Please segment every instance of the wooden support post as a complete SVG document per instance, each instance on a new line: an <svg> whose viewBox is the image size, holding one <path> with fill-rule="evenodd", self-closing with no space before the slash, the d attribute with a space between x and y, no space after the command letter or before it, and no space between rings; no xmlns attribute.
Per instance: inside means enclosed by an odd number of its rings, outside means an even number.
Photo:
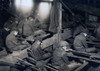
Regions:
<svg viewBox="0 0 100 71"><path fill-rule="evenodd" d="M54 32L52 33L57 33L57 39L55 41L57 42L54 42L54 47L59 47L59 42L61 41L61 37L60 34L61 36L62 24L62 5L60 1L58 0L54 0L53 3L51 10L50 18L50 22L49 31Z"/></svg>
<svg viewBox="0 0 100 71"><path fill-rule="evenodd" d="M59 1L58 6L58 10L59 8L58 13L59 11L58 15L59 13L59 18L58 23L59 21L58 32L58 44L59 44L61 40L61 36L62 24L62 5Z"/></svg>

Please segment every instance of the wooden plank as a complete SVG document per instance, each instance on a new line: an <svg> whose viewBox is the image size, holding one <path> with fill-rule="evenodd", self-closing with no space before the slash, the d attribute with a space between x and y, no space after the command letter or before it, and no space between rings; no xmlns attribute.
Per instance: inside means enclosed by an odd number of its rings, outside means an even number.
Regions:
<svg viewBox="0 0 100 71"><path fill-rule="evenodd" d="M86 62L84 63L80 66L80 67L75 70L76 71L80 71L81 70L89 64L90 63Z"/></svg>
<svg viewBox="0 0 100 71"><path fill-rule="evenodd" d="M95 45L100 46L100 43L94 42L88 42L86 43Z"/></svg>
<svg viewBox="0 0 100 71"><path fill-rule="evenodd" d="M75 5L74 9L75 9L86 12L90 14L91 14L95 15L100 16L100 8L98 8L86 5L78 4L76 5Z"/></svg>
<svg viewBox="0 0 100 71"><path fill-rule="evenodd" d="M42 40L41 47L43 49L52 45L56 43L54 42L57 42L58 38L58 34L56 34L50 38L47 39L43 41ZM65 28L63 33L61 33L61 39L64 40L65 40L71 37L72 35L70 30L66 29Z"/></svg>
<svg viewBox="0 0 100 71"><path fill-rule="evenodd" d="M95 60L83 57L72 55L66 55L69 57L78 59L82 59L87 61L96 63L100 63L100 60Z"/></svg>
<svg viewBox="0 0 100 71"><path fill-rule="evenodd" d="M54 44L55 43L57 38L57 34L54 35L54 36L43 41L42 40L41 47L43 49Z"/></svg>

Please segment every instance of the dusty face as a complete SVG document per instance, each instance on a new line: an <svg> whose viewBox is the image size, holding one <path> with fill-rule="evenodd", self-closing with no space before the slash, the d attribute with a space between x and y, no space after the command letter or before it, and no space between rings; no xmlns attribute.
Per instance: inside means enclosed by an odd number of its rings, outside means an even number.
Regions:
<svg viewBox="0 0 100 71"><path fill-rule="evenodd" d="M40 45L42 43L39 41L37 41L37 44Z"/></svg>
<svg viewBox="0 0 100 71"><path fill-rule="evenodd" d="M15 21L16 25L18 22L19 21Z"/></svg>
<svg viewBox="0 0 100 71"><path fill-rule="evenodd" d="M11 29L7 28L3 28L7 31L9 31Z"/></svg>
<svg viewBox="0 0 100 71"><path fill-rule="evenodd" d="M86 38L87 34L87 33L83 33L83 34Z"/></svg>
<svg viewBox="0 0 100 71"><path fill-rule="evenodd" d="M14 32L15 37L18 33L17 31L14 31Z"/></svg>
<svg viewBox="0 0 100 71"><path fill-rule="evenodd" d="M66 46L65 46L62 47L66 52L67 48Z"/></svg>
<svg viewBox="0 0 100 71"><path fill-rule="evenodd" d="M33 21L33 18L31 17L28 18L30 19L28 20Z"/></svg>

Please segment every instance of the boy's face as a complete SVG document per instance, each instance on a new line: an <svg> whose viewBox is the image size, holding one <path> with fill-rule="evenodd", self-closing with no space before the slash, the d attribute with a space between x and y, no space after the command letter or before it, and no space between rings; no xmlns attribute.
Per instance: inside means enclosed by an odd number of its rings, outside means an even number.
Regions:
<svg viewBox="0 0 100 71"><path fill-rule="evenodd" d="M10 29L8 28L3 28L7 31L10 31Z"/></svg>
<svg viewBox="0 0 100 71"><path fill-rule="evenodd" d="M87 34L88 33L83 33L86 38Z"/></svg>
<svg viewBox="0 0 100 71"><path fill-rule="evenodd" d="M33 21L33 18L31 17L29 17L29 20Z"/></svg>
<svg viewBox="0 0 100 71"><path fill-rule="evenodd" d="M65 46L62 47L66 52L67 48L66 46Z"/></svg>
<svg viewBox="0 0 100 71"><path fill-rule="evenodd" d="M17 31L14 31L14 32L15 37L18 33Z"/></svg>

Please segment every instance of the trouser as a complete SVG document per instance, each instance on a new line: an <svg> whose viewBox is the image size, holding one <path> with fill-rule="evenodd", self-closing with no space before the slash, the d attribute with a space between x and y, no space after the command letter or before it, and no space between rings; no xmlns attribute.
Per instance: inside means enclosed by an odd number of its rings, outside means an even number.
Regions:
<svg viewBox="0 0 100 71"><path fill-rule="evenodd" d="M79 51L86 52L86 49L83 47L75 47L75 50Z"/></svg>
<svg viewBox="0 0 100 71"><path fill-rule="evenodd" d="M91 48L86 48L82 47L78 47L76 48L75 49L75 50L85 52L91 53L96 52L96 48L95 47Z"/></svg>
<svg viewBox="0 0 100 71"><path fill-rule="evenodd" d="M96 52L96 48L92 47L94 48L88 48L87 47L86 52L91 53L92 53Z"/></svg>

